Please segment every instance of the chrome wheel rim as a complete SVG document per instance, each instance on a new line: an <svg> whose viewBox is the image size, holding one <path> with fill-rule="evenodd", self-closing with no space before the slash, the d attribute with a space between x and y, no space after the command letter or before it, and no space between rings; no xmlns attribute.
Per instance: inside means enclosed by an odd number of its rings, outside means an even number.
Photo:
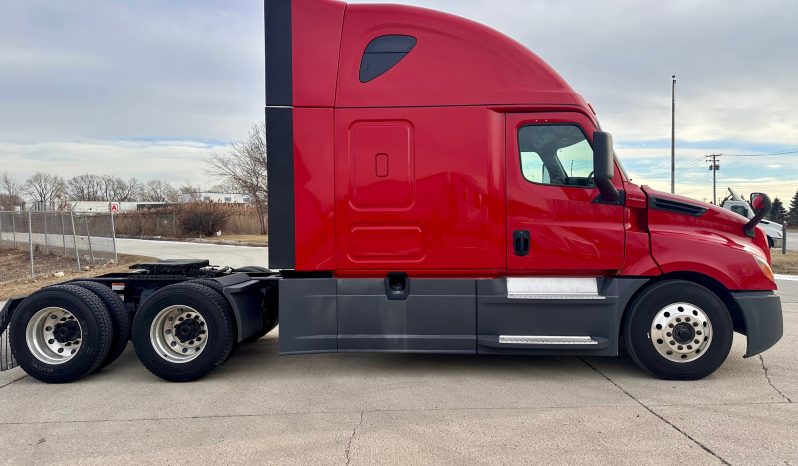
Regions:
<svg viewBox="0 0 798 466"><path fill-rule="evenodd" d="M161 358L172 363L186 363L195 359L202 353L207 344L207 325L203 316L192 307L180 305L174 305L161 310L152 321L150 332L151 344Z"/></svg>
<svg viewBox="0 0 798 466"><path fill-rule="evenodd" d="M685 363L693 361L704 355L712 342L713 335L711 322L705 312L699 307L689 303L680 302L668 305L659 311L654 318L650 330L650 338L654 347L660 355L672 362Z"/></svg>
<svg viewBox="0 0 798 466"><path fill-rule="evenodd" d="M80 350L83 337L83 333L81 325L72 313L61 307L47 307L36 312L28 322L26 329L26 340L28 348L33 356L42 363L53 365L57 365L65 363L72 359Z"/></svg>

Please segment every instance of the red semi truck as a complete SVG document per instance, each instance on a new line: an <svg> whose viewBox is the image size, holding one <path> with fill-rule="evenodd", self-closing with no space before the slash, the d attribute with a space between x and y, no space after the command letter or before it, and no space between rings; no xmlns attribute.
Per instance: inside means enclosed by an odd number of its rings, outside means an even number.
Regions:
<svg viewBox="0 0 798 466"><path fill-rule="evenodd" d="M756 225L770 206L766 195L756 195L757 217L750 221L721 208L632 184L615 156L610 135L601 130L593 109L545 62L514 40L480 24L441 12L399 5L348 4L332 0L266 0L266 113L270 207L269 267L275 269L211 267L207 261L170 261L138 265L134 271L47 287L23 299L10 300L0 315L17 362L31 375L46 382L70 382L114 361L131 337L138 357L154 374L173 382L198 379L226 361L237 346L261 337L279 324L280 354L331 352L404 352L531 355L554 354L613 356L624 352L649 373L667 379L698 379L714 372L728 356L734 331L747 336L746 358L772 347L782 336L782 314L765 234Z"/></svg>

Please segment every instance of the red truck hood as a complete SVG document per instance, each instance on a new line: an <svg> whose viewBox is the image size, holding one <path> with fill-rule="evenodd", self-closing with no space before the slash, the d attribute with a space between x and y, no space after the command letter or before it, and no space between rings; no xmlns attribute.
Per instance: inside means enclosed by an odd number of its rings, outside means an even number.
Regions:
<svg viewBox="0 0 798 466"><path fill-rule="evenodd" d="M647 186L642 186L648 198L648 227L651 238L651 255L665 273L672 272L697 270L718 280L731 290L758 289L772 289L776 285L764 275L752 256L756 256L770 263L770 253L765 235L761 228L757 228L753 239L744 233L745 219L728 210L696 200L659 191Z"/></svg>

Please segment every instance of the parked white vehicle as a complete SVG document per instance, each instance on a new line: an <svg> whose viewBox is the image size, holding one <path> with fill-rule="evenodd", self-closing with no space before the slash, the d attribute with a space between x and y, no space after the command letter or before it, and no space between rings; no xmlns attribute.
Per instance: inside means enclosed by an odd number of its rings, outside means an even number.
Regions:
<svg viewBox="0 0 798 466"><path fill-rule="evenodd" d="M749 202L745 200L731 188L728 188L729 194L722 203L722 208L730 210L749 219L754 217L754 213ZM769 244L771 248L781 248L784 240L783 235L783 225L763 219L759 225L767 234Z"/></svg>

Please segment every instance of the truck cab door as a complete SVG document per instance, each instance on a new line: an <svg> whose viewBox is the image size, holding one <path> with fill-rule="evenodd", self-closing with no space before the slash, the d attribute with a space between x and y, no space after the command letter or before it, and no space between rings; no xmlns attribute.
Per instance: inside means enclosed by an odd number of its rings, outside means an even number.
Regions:
<svg viewBox="0 0 798 466"><path fill-rule="evenodd" d="M593 168L592 135L596 129L591 119L578 112L507 114L506 121L507 253L508 271L533 275L602 275L619 270L623 266L625 244L623 194L613 204L603 201L592 177ZM620 192L624 188L620 173L616 165L613 183Z"/></svg>

